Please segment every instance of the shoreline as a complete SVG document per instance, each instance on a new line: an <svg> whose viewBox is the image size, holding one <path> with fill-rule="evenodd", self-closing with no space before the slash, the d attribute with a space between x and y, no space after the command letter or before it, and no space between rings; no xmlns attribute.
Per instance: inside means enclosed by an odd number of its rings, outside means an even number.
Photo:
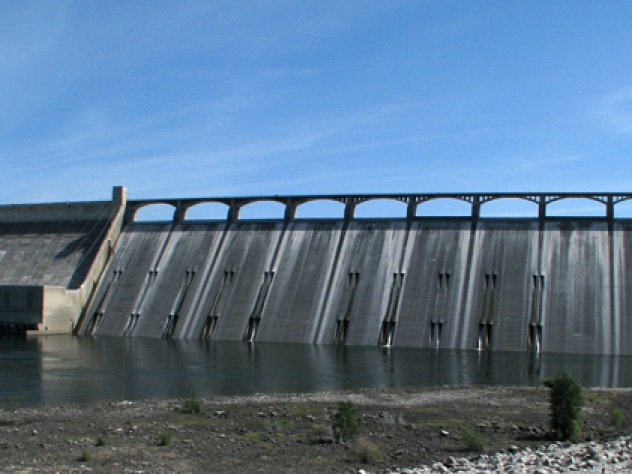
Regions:
<svg viewBox="0 0 632 474"><path fill-rule="evenodd" d="M4 472L231 472L246 470L257 472L356 472L360 469L370 472L388 472L446 461L451 458L474 458L481 453L469 451L461 435L465 426L475 429L486 439L482 451L489 454L512 449L534 448L548 444L549 394L545 387L463 386L452 387L383 389L281 394L261 394L189 400L182 399L102 402L2 409L0 413L0 445L5 463ZM632 425L632 389L584 389L585 402L582 441L612 440L627 434L626 427ZM331 419L341 401L352 401L361 429L355 439L343 445L333 443ZM611 416L613 409L624 410L623 424L617 428L613 426ZM202 413L182 413L187 402L196 402Z"/></svg>

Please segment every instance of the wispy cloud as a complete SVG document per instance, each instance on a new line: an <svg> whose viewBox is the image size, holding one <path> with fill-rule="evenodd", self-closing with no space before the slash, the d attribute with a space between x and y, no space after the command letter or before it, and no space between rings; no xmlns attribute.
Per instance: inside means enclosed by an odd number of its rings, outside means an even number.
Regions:
<svg viewBox="0 0 632 474"><path fill-rule="evenodd" d="M632 87L628 87L617 92L605 96L599 99L597 107L598 116L607 124L617 131L628 134L632 132Z"/></svg>
<svg viewBox="0 0 632 474"><path fill-rule="evenodd" d="M555 154L547 156L535 156L511 157L499 160L511 168L526 171L548 169L562 165L563 166L580 162L584 160L584 157L575 155L566 155Z"/></svg>

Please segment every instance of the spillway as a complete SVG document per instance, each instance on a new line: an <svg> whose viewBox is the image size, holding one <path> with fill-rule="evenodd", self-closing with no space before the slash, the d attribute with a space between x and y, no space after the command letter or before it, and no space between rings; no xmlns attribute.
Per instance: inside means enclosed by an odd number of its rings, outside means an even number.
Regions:
<svg viewBox="0 0 632 474"><path fill-rule="evenodd" d="M628 272L627 253L629 224L620 224L610 233L607 223L588 220L550 220L542 225L537 219L472 221L468 219L321 220L152 223L131 223L123 229L118 247L87 313L92 319L84 325L84 334L223 340L358 345L372 345L518 351L545 351L601 353L630 353L626 310L628 301L625 287L614 282Z"/></svg>

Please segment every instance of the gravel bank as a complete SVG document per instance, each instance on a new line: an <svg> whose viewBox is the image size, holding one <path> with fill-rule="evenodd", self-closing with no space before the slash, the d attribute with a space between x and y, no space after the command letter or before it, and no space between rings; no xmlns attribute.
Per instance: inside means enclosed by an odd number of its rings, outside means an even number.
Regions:
<svg viewBox="0 0 632 474"><path fill-rule="evenodd" d="M493 472L565 472L574 466L584 469L606 467L606 472L627 468L630 443L625 428L632 425L632 390L586 390L582 445L555 444L547 448L549 411L548 390L543 388L489 387L379 390L219 398L199 400L200 413L182 413L187 400L120 402L0 410L0 472L136 472L159 473L239 472L356 473L360 470L373 473L396 472ZM333 443L331 420L339 401L353 401L361 430L355 440L344 445ZM483 454L469 452L462 438L463 427L479 430L485 438ZM614 428L611 419L613 409L621 409L625 414L622 427ZM600 444L615 439L611 444Z"/></svg>

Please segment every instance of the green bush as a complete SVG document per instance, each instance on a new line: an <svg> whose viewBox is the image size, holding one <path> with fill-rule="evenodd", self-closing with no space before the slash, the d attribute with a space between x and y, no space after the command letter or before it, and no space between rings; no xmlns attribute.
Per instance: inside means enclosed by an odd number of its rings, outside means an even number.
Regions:
<svg viewBox="0 0 632 474"><path fill-rule="evenodd" d="M162 432L158 434L158 445L161 446L166 446L170 444L171 440L171 435L168 433Z"/></svg>
<svg viewBox="0 0 632 474"><path fill-rule="evenodd" d="M382 458L382 454L379 448L376 444L369 440L365 438L359 438L354 442L353 450L359 462L366 463L373 463L378 461Z"/></svg>
<svg viewBox="0 0 632 474"><path fill-rule="evenodd" d="M338 405L338 409L332 419L332 428L337 442L344 442L352 438L359 432L357 419L356 418L355 409L352 402L340 402Z"/></svg>
<svg viewBox="0 0 632 474"><path fill-rule="evenodd" d="M90 461L91 457L91 454L85 449L84 449L78 459L81 462L86 462Z"/></svg>
<svg viewBox="0 0 632 474"><path fill-rule="evenodd" d="M617 430L621 428L623 424L624 416L624 410L622 409L614 409L611 416L611 421L613 425Z"/></svg>
<svg viewBox="0 0 632 474"><path fill-rule="evenodd" d="M466 447L469 451L478 452L482 451L485 444L487 440L484 434L474 428L468 426L464 426L461 428L462 438L464 443Z"/></svg>
<svg viewBox="0 0 632 474"><path fill-rule="evenodd" d="M558 439L573 439L578 437L581 431L581 412L584 402L581 386L569 373L566 372L557 376L543 380L544 385L550 388L551 416L551 425L554 435Z"/></svg>
<svg viewBox="0 0 632 474"><path fill-rule="evenodd" d="M181 412L185 414L198 414L203 413L203 406L201 401L194 396L184 401L181 408Z"/></svg>
<svg viewBox="0 0 632 474"><path fill-rule="evenodd" d="M104 438L103 437L99 437L96 439L95 446L100 447L105 446L106 442Z"/></svg>

